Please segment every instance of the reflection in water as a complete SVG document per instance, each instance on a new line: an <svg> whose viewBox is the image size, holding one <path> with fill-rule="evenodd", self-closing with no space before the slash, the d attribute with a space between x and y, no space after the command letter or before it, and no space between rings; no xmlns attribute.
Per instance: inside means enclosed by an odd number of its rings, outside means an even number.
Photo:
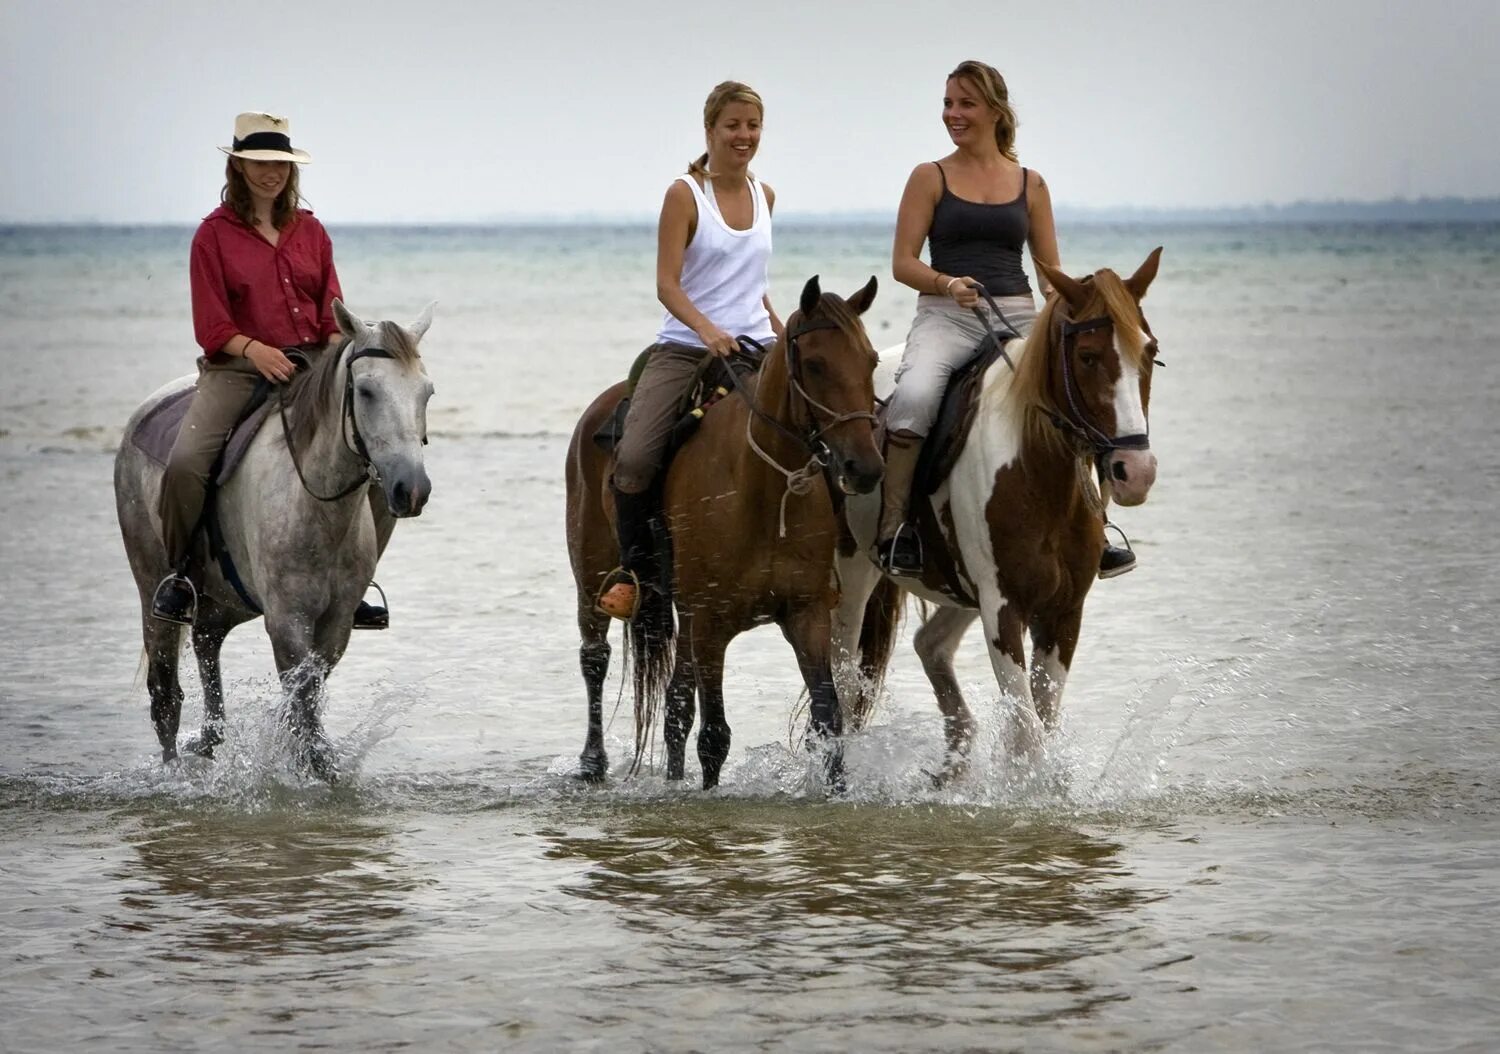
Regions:
<svg viewBox="0 0 1500 1054"><path fill-rule="evenodd" d="M178 939L164 945L164 955L209 952L241 959L307 953L349 953L385 944L410 931L403 902L417 884L390 847L390 832L367 818L297 813L239 814L229 813L143 815L139 829L128 840L139 857L113 876L127 885L119 901L124 912L108 924L129 930L171 931Z"/></svg>
<svg viewBox="0 0 1500 1054"><path fill-rule="evenodd" d="M1148 953L1154 941L1133 916L1138 907L1166 895L1132 883L1116 844L1050 820L1010 824L990 809L975 817L957 809L886 810L832 807L822 811L736 803L612 811L594 835L553 835L552 857L591 862L574 896L608 903L634 931L649 938L641 953L658 959L670 977L739 985L780 997L765 1007L768 1017L781 1020L796 1013L788 999L839 988L839 1002L870 996L875 1002L862 1012L913 1018L912 1001L881 1005L873 993L916 995L940 990L951 1014L955 997L988 1020L1013 1023L1076 1016L1140 988L1140 979L1119 977L1108 956L1127 948Z"/></svg>

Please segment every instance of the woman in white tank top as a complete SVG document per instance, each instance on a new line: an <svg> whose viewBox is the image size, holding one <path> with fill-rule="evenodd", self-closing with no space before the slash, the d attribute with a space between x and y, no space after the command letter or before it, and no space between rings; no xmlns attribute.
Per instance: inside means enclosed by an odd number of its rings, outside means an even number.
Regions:
<svg viewBox="0 0 1500 1054"><path fill-rule="evenodd" d="M601 610L627 620L636 608L637 582L655 578L654 549L650 521L655 505L652 486L674 426L677 406L706 352L724 357L736 350L739 335L767 344L782 338L783 327L768 298L768 268L772 246L771 214L775 199L772 189L756 180L749 168L760 141L764 107L759 95L743 83L728 81L715 86L704 106L705 153L668 187L658 225L657 295L667 311L635 388L616 455L612 479L622 571L600 597Z"/></svg>

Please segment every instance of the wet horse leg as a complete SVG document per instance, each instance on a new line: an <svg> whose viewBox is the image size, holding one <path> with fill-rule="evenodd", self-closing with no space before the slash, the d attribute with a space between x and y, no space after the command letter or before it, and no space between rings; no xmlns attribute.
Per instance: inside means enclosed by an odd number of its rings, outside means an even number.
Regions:
<svg viewBox="0 0 1500 1054"><path fill-rule="evenodd" d="M833 675L830 653L831 618L828 609L820 603L811 603L794 610L782 624L783 632L795 652L804 681L810 695L810 749L825 749L824 770L829 791L840 794L845 788L842 744L839 739L843 730L842 712Z"/></svg>
<svg viewBox="0 0 1500 1054"><path fill-rule="evenodd" d="M1032 625L1033 652L1031 674L1031 691L1037 713L1049 733L1055 731L1059 723L1061 698L1068 675L1081 628L1082 610L1080 606L1053 620L1039 620Z"/></svg>
<svg viewBox="0 0 1500 1054"><path fill-rule="evenodd" d="M213 618L207 597L200 600L197 617L192 628L192 640L204 696L204 721L201 730L185 744L184 750L206 757L212 757L214 749L223 742L224 708L220 660L221 648L228 631L221 622Z"/></svg>
<svg viewBox="0 0 1500 1054"><path fill-rule="evenodd" d="M1011 704L1010 727L1007 737L1007 745L1012 757L1033 757L1043 743L1041 723L1033 706L1026 672L1023 640L1025 629L1023 618L1015 606L994 588L982 589L979 600L989 654L1002 699Z"/></svg>
<svg viewBox="0 0 1500 1054"><path fill-rule="evenodd" d="M664 737L667 755L666 779L675 781L684 778L686 740L694 721L696 673L692 658L693 628L691 613L679 609L678 622L678 639L674 669L667 689L664 722Z"/></svg>
<svg viewBox="0 0 1500 1054"><path fill-rule="evenodd" d="M706 790L717 786L722 768L731 745L731 731L726 719L723 695L723 660L728 641L715 635L706 640L696 626L690 645L693 655L692 662L701 710L702 722L697 738L697 751L702 771L702 786Z"/></svg>
<svg viewBox="0 0 1500 1054"><path fill-rule="evenodd" d="M588 724L585 746L580 756L579 778L593 782L602 781L607 774L608 761L603 739L602 697L611 655L611 647L608 641L609 618L594 612L591 597L579 596L578 619L581 642L579 652L580 666L587 692Z"/></svg>
<svg viewBox="0 0 1500 1054"><path fill-rule="evenodd" d="M178 676L179 659L181 647L182 627L152 618L147 611L142 613L143 640L148 662L147 683L151 702L150 713L162 752L163 762L170 762L178 756L177 741L183 695Z"/></svg>
<svg viewBox="0 0 1500 1054"><path fill-rule="evenodd" d="M964 633L978 616L978 612L965 608L937 607L915 634L914 645L934 691L939 709L943 713L946 751L943 769L935 778L935 782L942 783L961 776L967 766L968 754L974 731L974 720L954 672L953 659Z"/></svg>
<svg viewBox="0 0 1500 1054"><path fill-rule="evenodd" d="M275 619L267 612L267 628L287 705L287 719L293 732L301 742L305 760L314 775L332 784L338 776L333 750L322 728L320 713L325 681L332 662L319 652L309 634L298 628L307 621L296 616Z"/></svg>

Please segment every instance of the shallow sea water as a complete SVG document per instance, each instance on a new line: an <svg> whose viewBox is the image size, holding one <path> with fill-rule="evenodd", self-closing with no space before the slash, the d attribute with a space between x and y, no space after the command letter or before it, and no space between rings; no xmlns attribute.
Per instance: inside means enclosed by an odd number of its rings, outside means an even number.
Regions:
<svg viewBox="0 0 1500 1054"><path fill-rule="evenodd" d="M401 527L380 569L395 621L389 633L359 635L331 681L326 720L352 777L332 791L295 773L280 735L270 651L257 625L242 627L225 647L230 739L214 763L159 764L139 670L137 603L114 521L109 469L120 426L137 401L190 362L183 230L0 230L0 474L9 495L0 518L0 1016L5 1050L337 1047L550 1050L1491 1050L1500 1031L1500 657L1500 578L1487 543L1497 502L1500 365L1489 340L1500 290L1500 228L1470 227L1084 228L1064 233L1069 267L1130 269L1157 243L1167 250L1147 306L1167 363L1153 390L1152 432L1162 469L1148 505L1118 512L1142 566L1092 592L1059 734L1040 773L1018 775L998 750L999 702L978 632L960 650L959 673L984 729L969 780L939 793L927 785L942 739L929 688L904 638L876 725L849 742L850 796L825 802L789 737L799 688L790 650L772 629L733 644L725 690L735 741L719 792L672 785L654 771L629 779L629 701L609 726L613 778L600 789L570 779L585 724L562 522L562 458L575 414L654 333L649 229L334 230L350 306L369 316L408 318L440 299L424 352L434 382L429 510ZM779 231L773 297L789 308L808 274L846 293L877 272L884 286L868 320L877 347L902 340L913 298L888 282L883 228L788 226ZM197 722L196 678L187 670L185 730Z"/></svg>

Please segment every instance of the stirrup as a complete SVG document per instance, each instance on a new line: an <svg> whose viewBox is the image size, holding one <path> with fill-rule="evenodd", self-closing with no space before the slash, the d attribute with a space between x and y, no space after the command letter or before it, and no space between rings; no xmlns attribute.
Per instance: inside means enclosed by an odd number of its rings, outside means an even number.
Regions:
<svg viewBox="0 0 1500 1054"><path fill-rule="evenodd" d="M367 588L374 588L380 595L380 607L368 604L362 598L357 607L352 628L356 630L388 630L390 623L388 598L378 583L372 580ZM361 619L361 609L365 610L365 617Z"/></svg>
<svg viewBox="0 0 1500 1054"><path fill-rule="evenodd" d="M634 619L640 608L642 597L643 586L637 573L622 566L610 571L595 597L594 609L599 613L615 619L628 622ZM622 610L613 610L605 605L606 595L610 593L618 586L629 585L634 589L633 599L628 613Z"/></svg>
<svg viewBox="0 0 1500 1054"><path fill-rule="evenodd" d="M198 591L191 578L184 574L174 571L159 581L153 594L151 609L151 617L168 623L191 626L195 620L199 599ZM185 616L178 616L174 614L164 614L156 603L163 586L175 579L179 580L186 585L191 595L191 601Z"/></svg>
<svg viewBox="0 0 1500 1054"><path fill-rule="evenodd" d="M917 576L921 574L925 560L920 534L908 519L900 524L890 538L877 542L876 550L877 564L883 572L893 577L910 576ZM907 555L913 558L913 562L906 566L897 566L895 556L904 538L912 549Z"/></svg>
<svg viewBox="0 0 1500 1054"><path fill-rule="evenodd" d="M1129 539L1118 525L1106 520L1104 526L1105 531L1114 530L1123 542L1123 547L1118 547L1108 544L1107 539L1105 548L1101 555L1098 576L1102 581L1125 574L1135 569L1137 562Z"/></svg>

